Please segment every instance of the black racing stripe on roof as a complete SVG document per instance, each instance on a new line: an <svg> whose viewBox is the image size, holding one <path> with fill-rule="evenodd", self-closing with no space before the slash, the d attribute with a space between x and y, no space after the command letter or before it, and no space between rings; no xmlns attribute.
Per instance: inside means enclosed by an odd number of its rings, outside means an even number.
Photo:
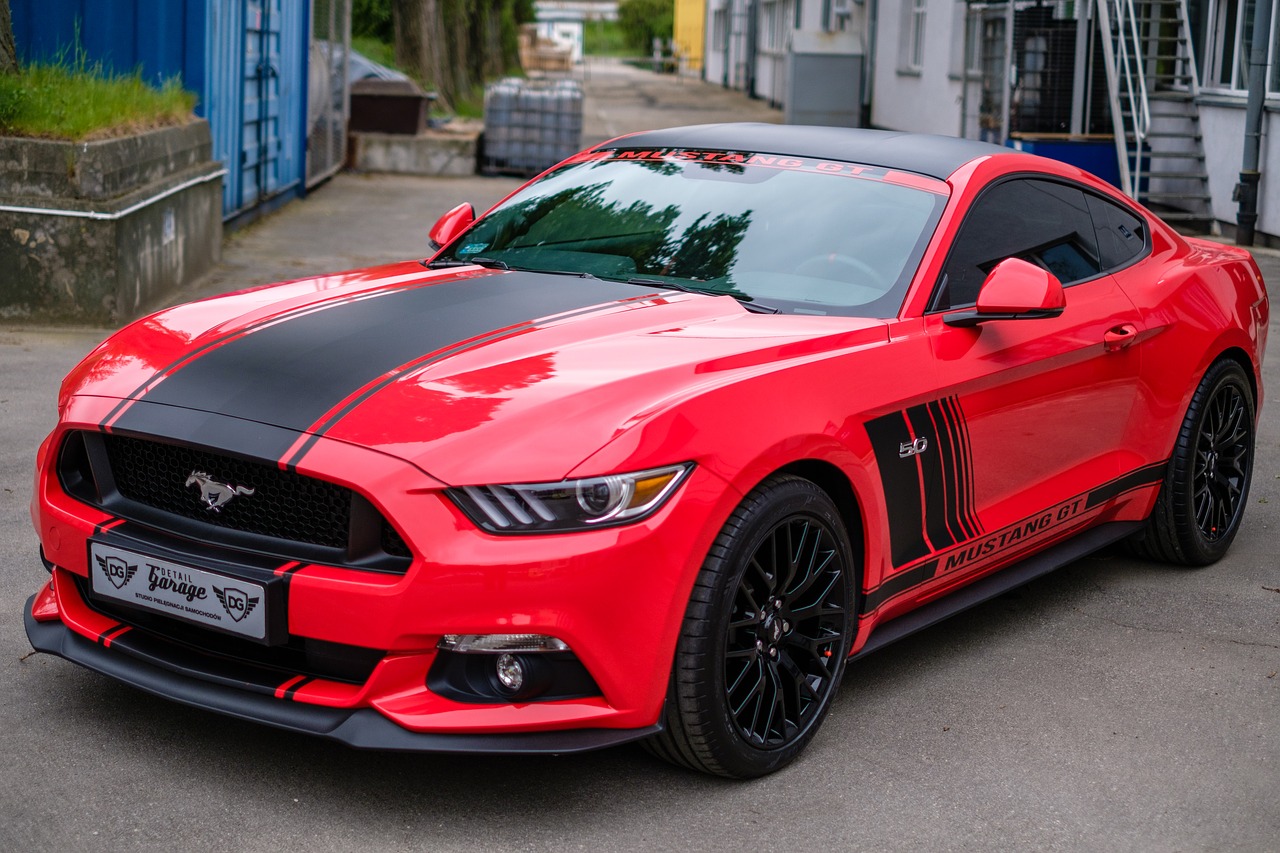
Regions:
<svg viewBox="0 0 1280 853"><path fill-rule="evenodd" d="M396 368L428 354L489 333L544 317L636 296L636 286L596 279L520 272L491 273L404 290L400 289L268 325L210 351L172 373L143 396L144 403L203 411L305 432L347 397ZM150 433L152 406L135 406L125 410L113 428ZM271 448L256 446L257 455L279 460L296 437L281 430Z"/></svg>
<svg viewBox="0 0 1280 853"><path fill-rule="evenodd" d="M863 129L745 123L724 123L681 127L642 132L600 145L596 150L649 149L707 149L837 160L906 171L945 179L963 165L977 158L994 155L1024 156L1010 149L983 142L943 136Z"/></svg>

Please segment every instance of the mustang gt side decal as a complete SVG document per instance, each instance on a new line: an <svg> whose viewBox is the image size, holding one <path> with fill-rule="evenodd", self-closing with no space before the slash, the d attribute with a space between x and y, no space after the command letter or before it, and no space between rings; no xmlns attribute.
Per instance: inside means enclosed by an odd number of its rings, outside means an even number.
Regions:
<svg viewBox="0 0 1280 853"><path fill-rule="evenodd" d="M898 567L981 534L983 527L972 505L972 461L967 426L958 400L953 396L875 418L865 425L875 453L888 507L893 566Z"/></svg>
<svg viewBox="0 0 1280 853"><path fill-rule="evenodd" d="M1052 507L988 534L955 544L924 561L894 574L864 597L863 613L872 613L888 600L942 575L979 570L1015 559L1023 552L1042 548L1048 540L1059 539L1086 522L1094 512L1113 499L1133 490L1159 485L1163 480L1167 463L1161 462L1138 469L1085 493L1068 499Z"/></svg>

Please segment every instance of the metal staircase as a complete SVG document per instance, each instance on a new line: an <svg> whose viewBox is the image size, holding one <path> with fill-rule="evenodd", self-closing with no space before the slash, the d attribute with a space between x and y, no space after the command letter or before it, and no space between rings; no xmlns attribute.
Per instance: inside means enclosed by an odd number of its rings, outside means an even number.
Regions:
<svg viewBox="0 0 1280 853"><path fill-rule="evenodd" d="M1192 228L1208 228L1212 222L1208 179L1197 106L1198 80L1185 0L1096 0L1095 6L1100 32L1123 189L1132 197L1159 212L1166 220Z"/></svg>

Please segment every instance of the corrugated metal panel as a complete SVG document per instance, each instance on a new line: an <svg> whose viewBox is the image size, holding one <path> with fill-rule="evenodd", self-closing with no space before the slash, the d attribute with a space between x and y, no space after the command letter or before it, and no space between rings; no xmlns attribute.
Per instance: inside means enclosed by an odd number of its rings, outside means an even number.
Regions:
<svg viewBox="0 0 1280 853"><path fill-rule="evenodd" d="M207 8L207 26L210 61L206 95L209 107L214 156L223 161L229 171L223 180L223 217L234 214L241 206L242 171L240 167L243 102L243 89L240 83L244 67L243 42L245 5L241 0L233 2L211 2Z"/></svg>
<svg viewBox="0 0 1280 853"><path fill-rule="evenodd" d="M306 165L307 187L312 186L340 170L345 159L348 127L350 86L348 79L351 30L351 0L313 0L308 67L309 75L307 97L307 158Z"/></svg>
<svg viewBox="0 0 1280 853"><path fill-rule="evenodd" d="M100 62L107 71L126 75L138 70L148 82L155 83L180 75L186 88L199 94L203 90L205 56L203 0L10 0L15 38L22 62L74 62L79 54L91 64Z"/></svg>
<svg viewBox="0 0 1280 853"><path fill-rule="evenodd" d="M240 0L234 3L211 3L211 40L214 46L209 100L221 119L214 138L215 151L225 159L230 173L224 183L224 218L235 216L287 191L301 191L305 158L305 143L301 134L305 116L306 38L309 15L308 4L278 0Z"/></svg>

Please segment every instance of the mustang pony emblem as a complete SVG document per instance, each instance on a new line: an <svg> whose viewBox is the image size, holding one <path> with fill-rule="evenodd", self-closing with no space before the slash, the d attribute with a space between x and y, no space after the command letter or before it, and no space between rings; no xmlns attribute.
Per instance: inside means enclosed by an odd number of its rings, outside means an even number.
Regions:
<svg viewBox="0 0 1280 853"><path fill-rule="evenodd" d="M199 486L201 493L201 500L207 505L207 509L217 511L238 495L249 496L254 495L255 489L243 486L234 486L214 480L207 474L203 472L193 471L190 475L185 484L188 488L194 484Z"/></svg>

